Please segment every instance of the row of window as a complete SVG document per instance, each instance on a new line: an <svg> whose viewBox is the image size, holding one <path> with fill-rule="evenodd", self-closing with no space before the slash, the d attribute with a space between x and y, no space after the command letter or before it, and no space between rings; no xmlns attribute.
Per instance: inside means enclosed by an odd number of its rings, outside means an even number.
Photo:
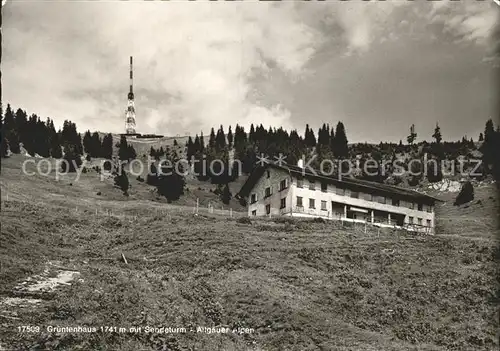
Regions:
<svg viewBox="0 0 500 351"><path fill-rule="evenodd" d="M403 206L413 210L415 207L415 203L404 201L401 202L397 199L390 199L383 196L376 196L366 193L361 193L357 191L352 191L349 189L335 187L335 194L343 196L348 196L352 198L360 198L361 195L363 200L376 202L387 205L390 200L391 205L396 207ZM280 180L279 191L282 191L288 188L288 179ZM266 187L264 193L264 198L272 197L272 187ZM321 182L321 192L327 192L328 186L327 182ZM257 194L255 193L251 195L250 204L257 202ZM315 183L314 181L309 181L309 190L316 190ZM297 188L303 188L303 179L298 178L297 181ZM418 211L424 211L424 205L418 202L417 207ZM425 206L425 210L428 212L432 212L432 206ZM314 200L315 199L310 199L310 209L314 207ZM313 207L311 207L311 200L313 201L312 204ZM268 177L269 179L269 172Z"/></svg>
<svg viewBox="0 0 500 351"><path fill-rule="evenodd" d="M409 217L409 224L417 224L422 227L423 222L423 218L417 218L417 223L414 222L414 217L410 216ZM296 203L297 207L303 207L303 198L298 196L297 196L296 200L298 201ZM311 209L315 209L315 199L309 199L309 208ZM282 198L280 202L280 209L282 209L286 207L286 198ZM327 210L327 201L322 200L321 203L321 210ZM271 210L271 205L266 203L265 210L266 215L269 215ZM431 227L431 220L427 218L426 223L427 227ZM256 210L253 210L251 215L255 216L256 214Z"/></svg>
<svg viewBox="0 0 500 351"><path fill-rule="evenodd" d="M297 196L296 199L296 206L299 207L303 207L303 197ZM315 203L316 203L315 199L310 198L309 201L309 208L311 209L315 209ZM321 210L327 210L327 201L322 200L321 203Z"/></svg>
<svg viewBox="0 0 500 351"><path fill-rule="evenodd" d="M414 222L414 217L410 216L409 216L409 224L417 224L421 226L422 226L423 219L421 218L417 218L417 223ZM427 226L430 227L431 225L431 221L432 220L428 219L426 221Z"/></svg>
<svg viewBox="0 0 500 351"><path fill-rule="evenodd" d="M288 188L288 180L286 179L280 180L279 191L282 191ZM272 187L270 186L271 187L266 187L264 193L264 198L268 198L269 197L273 194L272 191ZM255 193L253 194L251 194L250 203L252 204L256 202L257 202L257 194Z"/></svg>
<svg viewBox="0 0 500 351"><path fill-rule="evenodd" d="M406 201L401 204L399 199L390 199L383 196L375 196L371 194L365 193L361 193L357 191L352 191L349 189L335 187L335 194L343 196L348 196L352 198L360 198L360 194L364 200L377 202L382 204L386 204L390 201L391 205L398 207L402 205L411 209L415 209L415 203ZM327 192L328 186L327 182L321 182L321 192ZM313 181L309 181L309 190L316 190L316 183ZM303 179L297 179L297 188L304 188ZM424 211L424 205L418 202L417 207L419 211ZM432 212L432 206L425 206L427 212Z"/></svg>

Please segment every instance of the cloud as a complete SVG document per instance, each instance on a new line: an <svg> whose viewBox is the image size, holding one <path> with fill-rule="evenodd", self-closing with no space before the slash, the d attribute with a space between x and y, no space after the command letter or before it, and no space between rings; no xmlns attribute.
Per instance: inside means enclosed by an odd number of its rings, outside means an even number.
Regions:
<svg viewBox="0 0 500 351"><path fill-rule="evenodd" d="M65 118L75 121L81 130L87 129L120 132L124 130L124 112L128 87L128 56L133 55L138 131L146 133L155 132L168 135L207 132L212 126L256 123L265 125L302 128L305 123L319 123L351 116L353 125L361 113L357 108L364 103L353 97L374 81L386 81L386 75L361 76L359 72L378 72L390 62L388 75L410 72L419 64L437 67L451 56L457 57L458 49L449 54L452 46L442 46L435 55L435 43L454 43L446 35L461 41L482 45L490 34L495 11L485 4L478 6L446 1L423 3L404 1L368 2L196 2L9 2L3 9L3 98L15 107L22 107L43 117L50 116L60 125ZM388 105L394 103L388 94L368 102L385 112ZM412 82L397 82L398 90L412 89ZM410 56L421 55L418 64ZM335 93L335 99L328 95L332 89ZM341 114L352 109L357 113Z"/></svg>
<svg viewBox="0 0 500 351"><path fill-rule="evenodd" d="M129 3L103 2L96 4L42 4L17 4L11 7L9 17L5 22L5 50L12 55L12 60L8 60L5 79L11 83L5 89L6 98L23 94L17 101L34 112L52 116L61 124L63 118L75 119L84 128L95 128L97 120L101 129L121 131L128 86L128 56L134 56L137 121L139 132L182 133L186 130L206 130L214 125L259 122L269 125L287 124L291 113L277 101L262 106L250 98L252 80L268 71L281 70L292 79L299 77L321 41L321 34L300 20L300 15L293 4L265 4L169 3ZM41 29L17 23L21 18L29 23L38 23ZM13 57L22 54L26 50L29 54L14 63ZM36 86L29 87L29 82L36 82ZM23 68L13 67L21 62Z"/></svg>
<svg viewBox="0 0 500 351"><path fill-rule="evenodd" d="M432 2L432 8L429 14L429 19L434 22L440 23L444 25L445 31L455 36L459 41L466 42L475 42L481 44L488 44L492 37L493 32L499 18L500 12L497 5L492 2L456 2L443 1L439 2Z"/></svg>

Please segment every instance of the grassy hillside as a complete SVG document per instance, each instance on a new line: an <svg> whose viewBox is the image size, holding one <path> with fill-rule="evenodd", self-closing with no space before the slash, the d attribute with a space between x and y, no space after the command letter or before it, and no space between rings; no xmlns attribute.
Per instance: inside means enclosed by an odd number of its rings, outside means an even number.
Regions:
<svg viewBox="0 0 500 351"><path fill-rule="evenodd" d="M45 176L39 173L35 165L39 158L30 158L19 155L13 155L12 157L2 160L2 190L5 197L8 193L9 198L44 204L70 204L71 208L89 209L101 208L119 211L123 207L136 206L137 202L144 203L152 202L163 206L166 202L165 198L156 196L155 188L137 180L137 177L128 173L128 178L131 185L130 196L126 198L120 190L116 188L112 177L103 177L93 169L93 165L102 167L101 160L85 161L84 165L88 169L88 173L81 173L79 177L75 172L60 176L56 181L55 159L47 159L40 163L42 173L48 172L50 163L50 172ZM227 209L231 208L235 211L245 210L238 201L232 198L229 205L224 205L218 196L212 192L216 189L216 185L188 177L185 194L174 204L183 207L188 207L190 212L196 204L197 198L200 207L207 207L209 203L217 209ZM241 177L228 185L233 195L238 192L246 178ZM27 160L32 163L26 163L26 172L35 174L30 176L23 173L20 165ZM142 176L145 180L148 170L143 169Z"/></svg>
<svg viewBox="0 0 500 351"><path fill-rule="evenodd" d="M498 346L497 293L494 289L499 282L495 264L500 256L495 236L496 223L489 219L498 208L492 187L477 190L475 203L458 208L446 203L437 209L441 233L434 236L417 236L402 232L346 227L334 222L282 219L257 219L249 223L215 214L192 215L191 206L178 206L141 199L138 192L126 200L107 182L98 182L88 174L77 182L66 179L58 183L50 178L21 176L19 160L11 159L2 164L1 189L9 188L9 199L2 190L0 298L16 296L14 287L28 277L41 272L49 261L80 272L81 279L50 293L35 294L43 302L28 309L0 304L0 346L16 349L118 350L496 350ZM50 333L44 330L47 325L70 326L163 327L186 328L186 332L165 334L140 332ZM198 326L248 328L241 333L211 334L196 331ZM15 328L19 325L43 326L41 332L19 334ZM98 188L107 196L95 195Z"/></svg>

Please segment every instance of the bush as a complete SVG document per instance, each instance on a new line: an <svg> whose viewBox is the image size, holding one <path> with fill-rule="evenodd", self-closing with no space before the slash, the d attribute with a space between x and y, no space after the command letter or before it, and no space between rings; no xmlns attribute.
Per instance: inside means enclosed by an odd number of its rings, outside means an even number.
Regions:
<svg viewBox="0 0 500 351"><path fill-rule="evenodd" d="M464 204L473 200L474 198L474 191L473 186L469 180L468 182L464 183L464 184L461 189L455 200L454 205L457 206Z"/></svg>
<svg viewBox="0 0 500 351"><path fill-rule="evenodd" d="M106 160L103 164L103 169L106 171L111 171L112 167L112 162L110 160Z"/></svg>
<svg viewBox="0 0 500 351"><path fill-rule="evenodd" d="M67 148L69 149L65 152L63 159L63 162L61 162L61 168L62 172L67 172L69 173L76 172L76 169L80 167L82 163L81 157L71 148Z"/></svg>
<svg viewBox="0 0 500 351"><path fill-rule="evenodd" d="M121 171L116 173L114 180L114 185L118 187L123 191L124 195L128 196L128 190L130 187L129 181L125 171L122 165L122 167Z"/></svg>
<svg viewBox="0 0 500 351"><path fill-rule="evenodd" d="M252 224L252 223L250 219L251 218L245 217L241 217L237 219L237 223L244 224Z"/></svg>

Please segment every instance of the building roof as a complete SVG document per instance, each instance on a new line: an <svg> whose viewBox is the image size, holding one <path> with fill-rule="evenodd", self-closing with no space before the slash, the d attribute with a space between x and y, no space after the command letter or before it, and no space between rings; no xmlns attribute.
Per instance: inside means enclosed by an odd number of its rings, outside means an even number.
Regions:
<svg viewBox="0 0 500 351"><path fill-rule="evenodd" d="M273 163L268 164L255 168L245 183L239 191L238 196L247 197L257 182L261 177L266 169L269 167L282 170L291 174L297 177L302 177L326 182L337 185L341 185L349 189L368 192L374 194L388 195L397 198L414 200L432 204L440 200L434 197L412 190L390 185L347 177L331 176L323 175L318 171L313 173L310 169L302 168L297 166L287 165L280 165Z"/></svg>

